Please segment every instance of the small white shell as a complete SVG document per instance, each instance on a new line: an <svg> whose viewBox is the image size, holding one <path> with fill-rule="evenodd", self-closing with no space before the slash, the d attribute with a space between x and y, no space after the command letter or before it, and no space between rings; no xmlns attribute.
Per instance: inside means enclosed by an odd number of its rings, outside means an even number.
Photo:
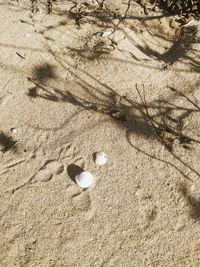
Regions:
<svg viewBox="0 0 200 267"><path fill-rule="evenodd" d="M105 153L103 152L100 152L96 153L95 159L95 163L98 165L104 165L107 161L107 157Z"/></svg>
<svg viewBox="0 0 200 267"><path fill-rule="evenodd" d="M93 176L90 172L86 171L81 172L78 176L77 174L75 177L75 180L78 185L83 188L86 188L92 185L94 181L94 177Z"/></svg>

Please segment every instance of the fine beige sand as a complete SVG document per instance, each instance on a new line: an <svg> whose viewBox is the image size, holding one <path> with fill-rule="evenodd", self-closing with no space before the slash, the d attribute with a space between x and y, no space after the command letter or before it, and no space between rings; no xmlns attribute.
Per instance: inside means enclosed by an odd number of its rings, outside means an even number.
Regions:
<svg viewBox="0 0 200 267"><path fill-rule="evenodd" d="M94 1L74 1L52 1L53 8L47 5L47 1L33 1L32 12L30 0L11 1L0 0L0 194L0 267L61 267L87 267L91 266L140 267L153 266L200 267L200 116L200 33L199 22L194 20L184 27L177 22L178 16L164 15L160 9L147 4L145 9L135 1L116 1L106 0L103 6ZM95 177L96 183L87 189L82 189L75 184L74 176L82 170L90 171ZM107 153L108 161L103 167L94 164L94 153L101 151ZM125 19L119 20L125 15Z"/></svg>

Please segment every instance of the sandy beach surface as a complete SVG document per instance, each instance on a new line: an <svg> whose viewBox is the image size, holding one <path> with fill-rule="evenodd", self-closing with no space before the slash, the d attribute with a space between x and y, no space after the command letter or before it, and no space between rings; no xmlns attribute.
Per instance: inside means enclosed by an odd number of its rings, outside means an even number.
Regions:
<svg viewBox="0 0 200 267"><path fill-rule="evenodd" d="M178 16L163 13L158 7L146 4L145 8L137 1L88 1L33 1L23 0L14 1L0 0L0 204L0 267L7 267L74 267L104 266L127 267L165 266L170 267L200 267L200 261L200 78L200 32L199 21L193 19L188 25L182 26L178 21ZM95 178L95 183L87 189L80 188L74 181L75 176L83 170L91 172ZM95 152L104 151L108 157L107 164L98 167L94 162Z"/></svg>

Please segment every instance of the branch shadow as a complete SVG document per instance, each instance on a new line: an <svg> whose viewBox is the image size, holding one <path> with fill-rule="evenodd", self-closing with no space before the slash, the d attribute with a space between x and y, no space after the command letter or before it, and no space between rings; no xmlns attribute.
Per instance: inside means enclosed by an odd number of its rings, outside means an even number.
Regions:
<svg viewBox="0 0 200 267"><path fill-rule="evenodd" d="M98 4L94 5L90 5L90 4L86 2L80 3L74 3L74 4L69 10L68 16L75 21L76 25L80 27L82 25L80 24L89 23L93 25L95 25L94 24L101 28L108 27L112 25L113 25L113 20L122 18L122 16L119 12L115 10L111 10L105 3L105 1L103 1Z"/></svg>
<svg viewBox="0 0 200 267"><path fill-rule="evenodd" d="M191 196L191 195L188 190L184 184L181 184L179 187L179 191L186 200L190 208L190 210L189 214L191 218L195 220L200 221L200 199L196 199L195 197Z"/></svg>
<svg viewBox="0 0 200 267"><path fill-rule="evenodd" d="M79 86L84 93L84 96L76 95L74 93L67 90L63 90L43 83L43 84L34 81L34 95L28 92L29 97L41 98L49 101L70 103L84 110L88 110L106 115L121 128L126 130L126 137L129 144L139 151L153 158L166 163L176 169L185 177L190 180L192 180L172 163L155 157L135 147L132 143L130 137L134 134L150 140L156 140L165 147L172 156L197 176L200 177L200 173L193 168L185 162L173 151L177 144L185 149L191 149L190 145L200 143L200 140L191 136L184 132L185 119L189 120L190 115L200 113L200 107L186 95L171 87L168 88L171 93L171 98L175 98L179 96L192 106L188 108L184 106L176 105L165 99L154 102L150 104L146 102L145 95L140 93L138 86L136 84L136 89L140 98L140 103L135 102L128 97L117 94L114 89L99 81L84 70L80 70L80 75L74 72L72 65L56 55L52 52L58 62L64 69L69 71L77 80L76 84ZM81 73L87 76L93 83L87 81L81 77ZM94 88L94 81L96 85Z"/></svg>
<svg viewBox="0 0 200 267"><path fill-rule="evenodd" d="M132 38L123 28L121 30L134 47L141 51L144 55L150 59L157 60L155 61L166 63L165 68L169 68L169 66L177 62L184 64L188 69L184 72L200 72L200 59L199 61L200 54L200 50L194 49L193 50L193 46L198 42L198 35L197 37L198 30L197 26L186 27L182 27L175 36L171 37L171 40L161 34L154 32L149 32L148 27L145 26L145 28L150 34L153 39L157 43L156 37L162 44L162 41L169 42L171 44L169 48L163 47L162 46L163 53L159 52L158 51L161 47L160 43L157 46L157 52L154 47L153 49L147 39L141 39L143 46L137 41ZM130 54L133 59L137 59L136 60L138 64L138 60L137 55L132 52ZM147 58L145 63L143 59L143 64L146 66L149 60ZM173 71L178 71L178 67L173 67ZM123 51L126 52L128 51Z"/></svg>

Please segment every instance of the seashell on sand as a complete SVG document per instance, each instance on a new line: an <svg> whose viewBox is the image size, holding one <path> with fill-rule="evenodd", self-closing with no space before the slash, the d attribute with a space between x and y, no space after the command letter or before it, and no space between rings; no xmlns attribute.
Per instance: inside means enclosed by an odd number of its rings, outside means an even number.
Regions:
<svg viewBox="0 0 200 267"><path fill-rule="evenodd" d="M95 156L95 162L96 164L102 166L100 165L104 165L107 161L107 155L103 152L97 152Z"/></svg>
<svg viewBox="0 0 200 267"><path fill-rule="evenodd" d="M92 174L88 171L84 171L82 172L78 175L75 176L75 180L76 184L80 186L82 188L87 188L91 186L94 182L94 178Z"/></svg>

